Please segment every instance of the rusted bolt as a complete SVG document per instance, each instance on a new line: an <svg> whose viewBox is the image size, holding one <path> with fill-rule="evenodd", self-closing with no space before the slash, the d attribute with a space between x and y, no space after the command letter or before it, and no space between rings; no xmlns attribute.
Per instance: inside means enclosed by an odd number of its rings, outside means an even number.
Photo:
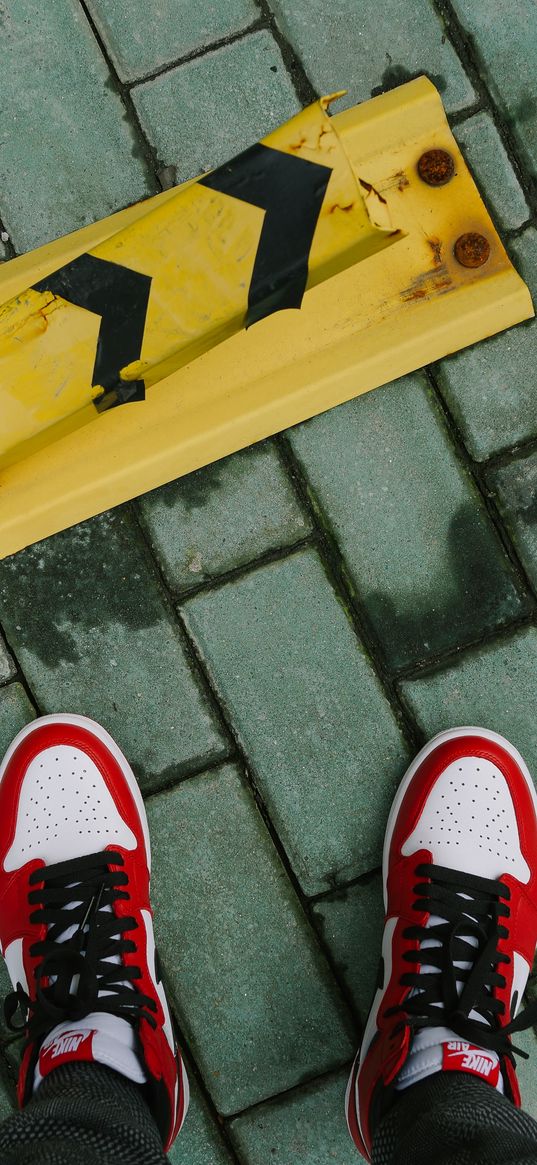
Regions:
<svg viewBox="0 0 537 1165"><path fill-rule="evenodd" d="M447 184L451 179L455 172L455 165L453 157L445 150L436 148L429 150L422 154L418 162L417 168L420 177L426 184L436 187Z"/></svg>
<svg viewBox="0 0 537 1165"><path fill-rule="evenodd" d="M454 247L454 254L458 262L463 266L469 268L476 268L485 264L489 258L490 252L490 245L487 239L483 236L475 232L470 232L460 236L456 241Z"/></svg>

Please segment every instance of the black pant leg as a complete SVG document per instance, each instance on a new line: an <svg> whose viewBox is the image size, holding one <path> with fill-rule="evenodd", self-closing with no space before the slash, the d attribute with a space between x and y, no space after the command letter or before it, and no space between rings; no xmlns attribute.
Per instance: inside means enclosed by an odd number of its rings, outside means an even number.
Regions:
<svg viewBox="0 0 537 1165"><path fill-rule="evenodd" d="M0 1160L3 1165L166 1165L167 1161L158 1129L143 1095L143 1087L135 1084L106 1066L94 1063L69 1063L56 1069L45 1078L35 1095L22 1111L15 1113L0 1125Z"/></svg>
<svg viewBox="0 0 537 1165"><path fill-rule="evenodd" d="M537 1121L516 1107L489 1084L469 1074L439 1072L412 1086L400 1095L380 1122L373 1139L372 1165L537 1165Z"/></svg>

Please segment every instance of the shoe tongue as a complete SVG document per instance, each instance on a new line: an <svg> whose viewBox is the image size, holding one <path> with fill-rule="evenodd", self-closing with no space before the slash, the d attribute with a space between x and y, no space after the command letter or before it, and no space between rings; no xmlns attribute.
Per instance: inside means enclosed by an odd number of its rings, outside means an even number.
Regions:
<svg viewBox="0 0 537 1165"><path fill-rule="evenodd" d="M402 1090L432 1074L441 1071L462 1071L478 1076L492 1084L499 1092L504 1093L503 1079L501 1073L498 1053L463 1040L447 1026L424 1027L417 1032L412 1041L412 1047L405 1063L395 1082L396 1090ZM421 941L420 950L442 946L440 940L432 938ZM431 914L424 929L444 923L445 919ZM453 966L460 970L470 970L471 962L455 961ZM437 973L437 968L423 963L419 973ZM477 937L467 935L464 940L472 947L478 948ZM483 1017L472 1008L468 1018L483 1022ZM413 988L409 996L417 994L420 988ZM459 996L463 988L462 979L458 984ZM443 1004L437 1003L439 1010L443 1011ZM459 897L468 898L466 894L460 893Z"/></svg>
<svg viewBox="0 0 537 1165"><path fill-rule="evenodd" d="M483 1078L503 1094L504 1090L498 1053L462 1040L450 1029L443 1027L421 1029L414 1037L411 1050L395 1084L396 1090L403 1090L428 1076L440 1071L450 1071L465 1072Z"/></svg>
<svg viewBox="0 0 537 1165"><path fill-rule="evenodd" d="M55 1027L44 1040L40 1049L34 1077L33 1092L38 1088L45 1076L57 1067L70 1062L95 1062L104 1064L137 1083L144 1083L147 1077L135 1048L135 1034L132 1025L126 1020L114 1015L103 1012L93 1012L76 1022L65 1021Z"/></svg>

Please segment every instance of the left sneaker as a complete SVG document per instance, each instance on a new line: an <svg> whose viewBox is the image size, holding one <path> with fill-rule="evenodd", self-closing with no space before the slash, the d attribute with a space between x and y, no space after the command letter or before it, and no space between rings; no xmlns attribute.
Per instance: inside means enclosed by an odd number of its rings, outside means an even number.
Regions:
<svg viewBox="0 0 537 1165"><path fill-rule="evenodd" d="M21 731L11 745L0 768L0 944L14 990L5 1001L6 1021L14 1029L13 1016L20 1005L26 1038L18 1084L18 1100L22 1108L45 1076L56 1067L72 1061L99 1061L145 1087L145 1094L160 1130L165 1150L170 1148L183 1123L188 1105L188 1083L160 974L149 894L151 854L146 814L136 779L123 753L103 727L82 716L63 714L38 718Z"/></svg>

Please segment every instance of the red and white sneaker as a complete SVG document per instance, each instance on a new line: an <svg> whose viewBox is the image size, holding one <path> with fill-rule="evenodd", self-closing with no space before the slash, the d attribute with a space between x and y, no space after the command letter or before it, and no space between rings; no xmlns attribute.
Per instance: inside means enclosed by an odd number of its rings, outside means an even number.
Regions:
<svg viewBox="0 0 537 1165"><path fill-rule="evenodd" d="M537 1005L533 1005L517 1018L537 944L537 797L529 771L518 751L504 738L487 730L470 727L442 731L421 750L401 782L389 816L383 855L385 923L377 989L347 1088L346 1113L351 1135L361 1153L370 1161L374 1129L401 1090L438 1071L466 1072L488 1081L520 1107L514 1052L510 1035L537 1022Z"/></svg>
<svg viewBox="0 0 537 1165"><path fill-rule="evenodd" d="M71 1061L97 1061L144 1085L146 1094L167 1151L181 1128L188 1105L188 1084L160 975L149 894L151 856L146 814L135 776L123 754L105 729L85 717L65 714L46 716L25 727L12 742L0 769L0 945L14 989L5 1002L6 1018L10 1024L18 1005L22 1009L26 1037L18 1085L19 1104L23 1107L44 1077L56 1067Z"/></svg>

